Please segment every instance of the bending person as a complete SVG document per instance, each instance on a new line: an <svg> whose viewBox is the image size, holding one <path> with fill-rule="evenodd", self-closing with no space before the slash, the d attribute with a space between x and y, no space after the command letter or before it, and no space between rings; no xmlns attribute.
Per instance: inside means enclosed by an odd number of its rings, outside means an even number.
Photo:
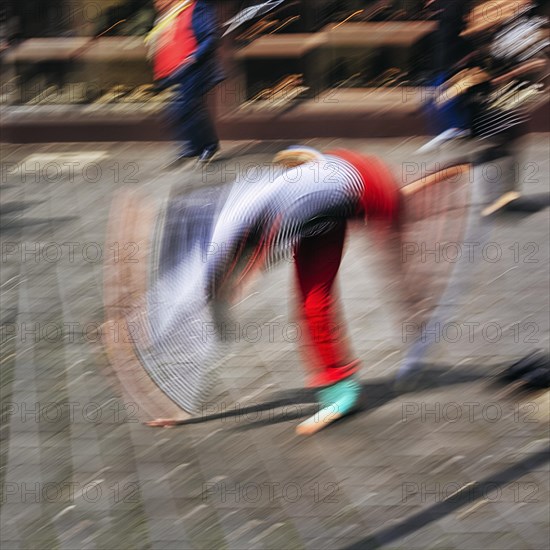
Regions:
<svg viewBox="0 0 550 550"><path fill-rule="evenodd" d="M299 433L311 433L321 428L325 411L331 420L349 413L357 404L360 388L356 375L360 362L347 351L345 331L339 319L335 283L342 257L348 222L354 219L367 219L370 225L397 230L400 208L400 193L388 168L378 158L362 156L352 151L336 150L322 154L311 149L295 148L279 154L276 158L277 167L265 168L263 177L255 182L238 181L219 195L220 201L205 230L199 232L193 223L193 233L203 235L202 243L188 242L186 253L180 255L181 260L159 284L161 288L166 284L165 299L152 324L156 329L155 341L165 342L179 337L189 358L181 364L200 363L199 354L191 358L190 345L208 344L196 335L194 339L190 336L198 316L191 311L194 307L203 311L206 304L229 301L238 283L259 268L268 268L283 257L294 256L299 295L298 307L306 327L311 351L306 357L309 374L309 386L316 389L322 413L298 426ZM214 243L218 253L200 253L207 243ZM179 240L170 234L170 241L175 244Z"/></svg>

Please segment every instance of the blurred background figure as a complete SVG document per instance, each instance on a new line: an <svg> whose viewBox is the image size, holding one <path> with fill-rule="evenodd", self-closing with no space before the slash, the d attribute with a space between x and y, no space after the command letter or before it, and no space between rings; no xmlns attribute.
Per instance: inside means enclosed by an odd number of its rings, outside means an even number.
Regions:
<svg viewBox="0 0 550 550"><path fill-rule="evenodd" d="M433 85L438 87L444 84L465 62L467 58L472 52L472 45L460 35L466 26L466 19L472 0L427 0L424 6L437 13L438 28L435 34L435 53L434 60L436 75ZM429 107L431 113L430 124L435 133L439 134L430 144L435 145L445 140L467 135L469 124L467 117L467 111L461 101L463 97L459 96L454 100L449 102L436 110L433 102Z"/></svg>
<svg viewBox="0 0 550 550"><path fill-rule="evenodd" d="M537 15L538 3L528 0L519 0L513 3L502 1L475 3L468 0L435 0L430 4L439 9L438 50L437 98L430 104L432 126L440 133L420 150L429 151L452 138L469 136L475 138L477 151L474 162L478 165L494 164L499 175L484 191L487 202L491 203L483 214L492 214L504 207L509 208L516 206L523 209L526 204L516 202L520 198L517 178L519 140L524 134L533 109L544 96L543 87L548 63L544 52L549 42L544 29L548 19Z"/></svg>
<svg viewBox="0 0 550 550"><path fill-rule="evenodd" d="M546 31L547 19L537 15L538 3L530 0L520 0L514 3L498 2L493 5L485 2L471 11L467 27L461 34L474 43L479 52L477 64L487 75L480 83L473 87L470 96L472 112L472 134L490 145L478 158L479 164L490 162L496 164L502 176L488 191L488 199L494 202L484 210L483 215L490 215L503 209L518 210L540 209L541 204L519 197L521 192L517 167L520 161L521 139L525 134L533 109L545 95L543 84L547 76L548 61L544 52L549 43ZM488 13L487 17L481 18L480 13Z"/></svg>
<svg viewBox="0 0 550 550"><path fill-rule="evenodd" d="M219 38L215 7L209 0L185 0L181 1L167 0L156 0L155 5L159 15L154 27L146 39L154 65L154 76L160 90L177 84L177 93L170 105L167 113L173 126L179 149L176 164L189 159L197 157L203 162L209 161L219 149L219 140L210 114L208 110L206 94L217 84L223 80L223 73L216 57Z"/></svg>

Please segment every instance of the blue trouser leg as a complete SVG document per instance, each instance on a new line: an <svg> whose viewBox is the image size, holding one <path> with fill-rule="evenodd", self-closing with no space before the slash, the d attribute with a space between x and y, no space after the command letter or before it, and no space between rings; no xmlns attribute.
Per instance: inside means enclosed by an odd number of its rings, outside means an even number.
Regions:
<svg viewBox="0 0 550 550"><path fill-rule="evenodd" d="M463 97L458 97L437 108L433 102L429 102L427 106L430 129L433 133L438 134L451 128L459 128L463 129L468 127L466 109ZM436 88L442 85L448 79L448 75L440 74L433 84Z"/></svg>
<svg viewBox="0 0 550 550"><path fill-rule="evenodd" d="M194 121L194 131L199 138L197 140L197 144L200 141L201 150L212 147L217 147L219 141L207 103L207 97L205 93L200 100L199 106L195 113Z"/></svg>
<svg viewBox="0 0 550 550"><path fill-rule="evenodd" d="M175 129L176 138L180 144L180 154L185 155L199 155L205 148L214 147L218 144L218 139L206 102L206 94L195 91L191 89L183 89L179 93L172 105L170 107L170 115L174 125Z"/></svg>

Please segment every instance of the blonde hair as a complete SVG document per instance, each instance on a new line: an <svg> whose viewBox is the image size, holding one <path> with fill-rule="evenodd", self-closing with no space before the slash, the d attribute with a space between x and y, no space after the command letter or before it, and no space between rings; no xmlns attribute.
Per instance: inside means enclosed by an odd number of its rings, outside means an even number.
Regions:
<svg viewBox="0 0 550 550"><path fill-rule="evenodd" d="M276 154L272 163L281 165L286 168L292 168L303 164L321 159L322 157L321 153L311 148L299 148L297 147L284 150Z"/></svg>

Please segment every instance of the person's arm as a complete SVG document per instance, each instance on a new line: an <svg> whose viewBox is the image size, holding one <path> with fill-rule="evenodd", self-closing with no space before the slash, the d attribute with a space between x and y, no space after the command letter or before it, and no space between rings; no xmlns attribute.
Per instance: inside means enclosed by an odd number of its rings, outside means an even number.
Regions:
<svg viewBox="0 0 550 550"><path fill-rule="evenodd" d="M192 23L198 45L197 49L193 55L191 60L200 63L215 52L219 42L219 32L217 22L216 11L214 2L207 0L198 0L194 9Z"/></svg>

